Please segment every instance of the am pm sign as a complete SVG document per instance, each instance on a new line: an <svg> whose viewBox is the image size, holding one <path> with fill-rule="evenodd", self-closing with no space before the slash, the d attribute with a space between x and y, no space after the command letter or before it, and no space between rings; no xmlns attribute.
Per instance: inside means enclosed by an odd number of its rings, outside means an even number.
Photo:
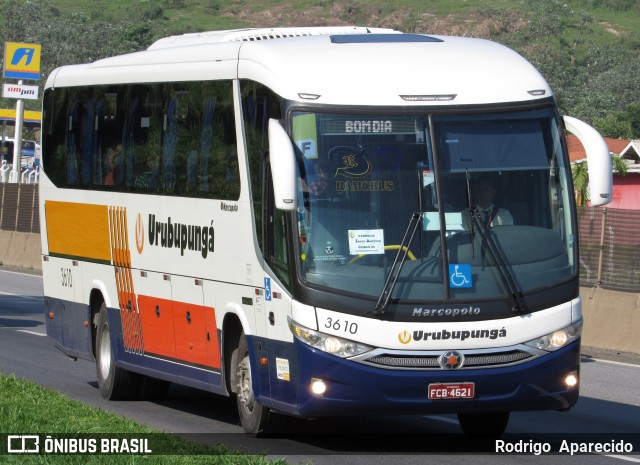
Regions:
<svg viewBox="0 0 640 465"><path fill-rule="evenodd" d="M16 84L3 84L3 98L28 99L38 99L38 86L31 86Z"/></svg>
<svg viewBox="0 0 640 465"><path fill-rule="evenodd" d="M5 42L5 46L3 78L20 79L27 79L38 80L40 77L41 44L37 44L19 43Z"/></svg>

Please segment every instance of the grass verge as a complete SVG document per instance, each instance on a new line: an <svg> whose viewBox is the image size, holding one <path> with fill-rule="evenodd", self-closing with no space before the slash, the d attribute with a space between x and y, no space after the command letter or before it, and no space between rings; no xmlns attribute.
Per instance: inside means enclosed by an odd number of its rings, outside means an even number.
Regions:
<svg viewBox="0 0 640 465"><path fill-rule="evenodd" d="M101 454L57 455L0 455L0 462L11 464L126 464L178 464L193 465L197 464L244 465L287 465L284 461L270 461L261 456L248 456L238 454L221 445L215 446L200 445L169 434L163 434L153 429L139 424L134 421L88 406L68 398L58 392L15 377L0 374L0 440L7 442L7 434L16 434L45 435L88 438L109 435L124 437L151 437L161 439L161 451L172 451L170 455L105 455ZM7 452L8 444L0 444L0 454Z"/></svg>

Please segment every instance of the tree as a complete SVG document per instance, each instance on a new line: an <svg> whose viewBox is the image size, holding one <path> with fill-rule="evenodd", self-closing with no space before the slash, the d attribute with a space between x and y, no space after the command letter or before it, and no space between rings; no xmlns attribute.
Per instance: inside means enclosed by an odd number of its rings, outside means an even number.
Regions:
<svg viewBox="0 0 640 465"><path fill-rule="evenodd" d="M573 164L572 169L572 175L576 200L577 204L580 206L585 205L589 199L589 182L588 165L586 159ZM618 174L622 176L626 176L628 167L625 160L621 157L611 153L611 157L613 168L613 173Z"/></svg>
<svg viewBox="0 0 640 465"><path fill-rule="evenodd" d="M630 122L624 119L620 113L612 113L600 118L596 118L593 123L594 126L603 137L606 137L618 139L629 139L633 138L633 130Z"/></svg>
<svg viewBox="0 0 640 465"><path fill-rule="evenodd" d="M499 36L499 40L517 50L537 67L553 89L561 111L595 125L597 120L605 135L618 138L627 133L628 125L631 121L633 138L640 137L637 117L626 116L628 107L636 102L640 86L640 44L623 36L615 42L598 41L598 35L594 33L594 20L588 12L582 11L580 7L594 9L593 2L567 2L563 0L529 0L522 3L522 11L527 20L526 26L511 34ZM628 11L628 15L638 17L638 2L618 0L599 1L599 8L610 8L619 11Z"/></svg>
<svg viewBox="0 0 640 465"><path fill-rule="evenodd" d="M153 41L152 22L146 19L133 17L126 17L121 20L106 18L92 19L83 13L64 14L47 0L32 1L14 0L0 0L0 8L3 14L3 20L0 24L0 43L15 42L38 43L42 45L40 87L43 87L49 73L61 65L91 62L101 58L143 50ZM39 109L40 103L35 101L26 101L26 109ZM2 102L3 107L14 103Z"/></svg>

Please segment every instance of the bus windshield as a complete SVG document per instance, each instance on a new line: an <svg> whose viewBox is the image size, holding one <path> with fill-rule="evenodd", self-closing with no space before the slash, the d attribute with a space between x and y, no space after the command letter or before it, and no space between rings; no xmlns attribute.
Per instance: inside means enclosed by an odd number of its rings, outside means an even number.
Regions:
<svg viewBox="0 0 640 465"><path fill-rule="evenodd" d="M576 276L576 255L571 210L569 170L564 158L561 129L553 109L537 109L529 111L427 115L340 114L292 112L292 134L301 155L297 218L298 262L302 280L312 286L377 298L388 292L393 302L453 299L506 299L565 281Z"/></svg>

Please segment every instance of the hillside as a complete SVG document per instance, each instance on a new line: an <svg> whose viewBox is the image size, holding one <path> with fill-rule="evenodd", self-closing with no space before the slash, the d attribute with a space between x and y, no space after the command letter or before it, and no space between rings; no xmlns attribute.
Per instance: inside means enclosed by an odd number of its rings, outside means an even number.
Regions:
<svg viewBox="0 0 640 465"><path fill-rule="evenodd" d="M637 26L640 15L640 6L636 0L572 0L561 2L550 0L525 2L521 0L472 0L444 2L440 0L388 0L382 1L360 0L348 0L341 2L322 0L299 1L291 0L269 0L258 2L243 0L103 0L92 2L77 0L51 0L51 4L65 13L82 13L91 18L120 18L133 15L149 18L156 22L159 35L227 28L253 27L348 25L353 24L395 28L408 32L489 37L493 35L525 28L528 21L525 3L540 4L536 9L543 13L559 5L569 5L562 19L569 27L578 28L570 12L589 15L595 42L610 43L621 39L638 43L640 39L640 30Z"/></svg>
<svg viewBox="0 0 640 465"><path fill-rule="evenodd" d="M266 0L259 2L244 0L99 0L88 2L81 0L41 0L30 2L15 0L0 0L4 15L0 20L0 40L43 43L43 70L45 74L60 64L92 61L101 57L143 49L156 39L167 35L208 30L253 27L342 25L364 25L395 28L407 32L483 37L497 41L514 48L538 67L554 89L562 110L591 122L606 135L612 137L640 137L640 27L640 3L636 0L485 0L391 0L387 1L351 0L340 2L325 0ZM31 18L26 29L21 18Z"/></svg>

